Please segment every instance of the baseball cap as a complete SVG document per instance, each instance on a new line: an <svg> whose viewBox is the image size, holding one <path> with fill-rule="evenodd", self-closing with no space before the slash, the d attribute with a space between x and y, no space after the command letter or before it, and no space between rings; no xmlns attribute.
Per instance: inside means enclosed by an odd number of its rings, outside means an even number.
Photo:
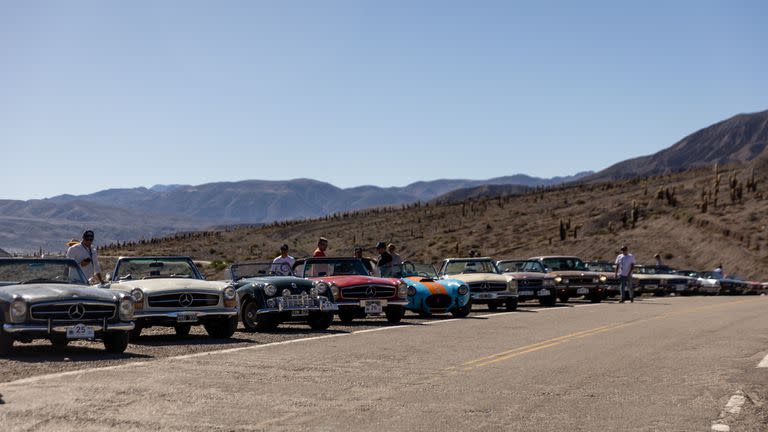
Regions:
<svg viewBox="0 0 768 432"><path fill-rule="evenodd" d="M382 248L386 248L386 243L382 241L381 241L377 243L376 246L377 249Z"/></svg>

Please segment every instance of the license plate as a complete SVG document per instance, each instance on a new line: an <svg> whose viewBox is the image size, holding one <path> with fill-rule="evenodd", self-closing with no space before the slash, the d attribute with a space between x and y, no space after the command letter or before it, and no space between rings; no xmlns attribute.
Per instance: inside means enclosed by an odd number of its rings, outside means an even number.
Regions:
<svg viewBox="0 0 768 432"><path fill-rule="evenodd" d="M190 322L197 322L198 319L196 314L194 313L187 312L183 313L178 313L177 316L177 322L183 323Z"/></svg>
<svg viewBox="0 0 768 432"><path fill-rule="evenodd" d="M534 294L533 291L520 291L519 290L518 295L523 296L532 296Z"/></svg>
<svg viewBox="0 0 768 432"><path fill-rule="evenodd" d="M577 290L577 294L589 294L589 289L587 288L578 288Z"/></svg>
<svg viewBox="0 0 768 432"><path fill-rule="evenodd" d="M551 293L549 289L541 289L538 295L541 296L547 296L551 295Z"/></svg>
<svg viewBox="0 0 768 432"><path fill-rule="evenodd" d="M383 307L380 301L372 301L362 301L362 305L366 314L381 314L383 311Z"/></svg>
<svg viewBox="0 0 768 432"><path fill-rule="evenodd" d="M295 310L291 311L291 315L294 317L303 317L308 316L308 310L304 309L300 310Z"/></svg>
<svg viewBox="0 0 768 432"><path fill-rule="evenodd" d="M496 297L496 293L476 293L475 296L478 299L495 299Z"/></svg>
<svg viewBox="0 0 768 432"><path fill-rule="evenodd" d="M67 328L66 335L68 339L90 339L94 338L94 329L90 327L83 324L77 324L77 325Z"/></svg>

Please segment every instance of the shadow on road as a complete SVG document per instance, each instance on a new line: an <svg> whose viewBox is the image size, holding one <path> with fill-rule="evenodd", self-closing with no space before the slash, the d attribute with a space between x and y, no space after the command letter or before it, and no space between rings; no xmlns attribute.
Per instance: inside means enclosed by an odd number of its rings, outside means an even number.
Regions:
<svg viewBox="0 0 768 432"><path fill-rule="evenodd" d="M154 356L127 352L120 354L109 353L96 347L74 346L60 347L52 347L49 345L17 345L14 346L12 354L6 358L13 361L25 363L69 362L95 362L107 360L121 360L154 358Z"/></svg>
<svg viewBox="0 0 768 432"><path fill-rule="evenodd" d="M342 330L338 330L331 328L324 330L314 330L308 327L304 328L288 327L279 327L273 330L263 331L253 331L253 332L243 329L238 329L238 332L249 334L261 334L284 335L308 335L306 336L323 335L349 333L349 331Z"/></svg>
<svg viewBox="0 0 768 432"><path fill-rule="evenodd" d="M206 336L199 336L195 335L183 337L178 336L174 334L157 334L153 335L143 335L137 339L132 337L130 344L144 346L163 346L186 345L192 344L197 345L232 345L253 342L249 339L243 339L234 337L226 339L219 339Z"/></svg>

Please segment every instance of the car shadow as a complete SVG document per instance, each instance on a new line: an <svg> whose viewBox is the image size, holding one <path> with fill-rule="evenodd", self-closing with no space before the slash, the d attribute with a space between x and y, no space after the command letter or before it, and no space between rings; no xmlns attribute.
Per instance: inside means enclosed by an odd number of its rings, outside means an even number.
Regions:
<svg viewBox="0 0 768 432"><path fill-rule="evenodd" d="M126 352L119 354L107 352L102 348L82 346L53 347L50 345L14 345L13 350L5 359L13 361L32 364L36 363L59 362L92 362L108 360L149 359L155 357L150 355L136 353Z"/></svg>
<svg viewBox="0 0 768 432"><path fill-rule="evenodd" d="M279 327L273 330L259 331L251 331L244 329L238 329L238 332L249 334L263 334L286 335L293 335L297 334L306 335L321 335L336 334L349 333L349 331L339 330L331 328L324 330L315 330L308 327L304 328L288 327ZM330 326L338 325L334 323Z"/></svg>
<svg viewBox="0 0 768 432"><path fill-rule="evenodd" d="M203 335L193 335L181 337L174 334L155 334L151 335L141 335L138 339L134 338L130 339L130 344L142 346L166 346L187 345L191 344L200 345L233 345L253 342L253 340L234 337L224 339L222 338L213 338Z"/></svg>

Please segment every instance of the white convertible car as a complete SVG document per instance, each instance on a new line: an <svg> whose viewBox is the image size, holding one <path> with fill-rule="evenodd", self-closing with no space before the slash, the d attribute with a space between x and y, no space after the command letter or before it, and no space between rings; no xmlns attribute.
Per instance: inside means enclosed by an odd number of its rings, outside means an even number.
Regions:
<svg viewBox="0 0 768 432"><path fill-rule="evenodd" d="M156 257L120 257L115 266L114 272L108 275L112 289L124 291L130 294L134 302L134 318L136 326L132 333L133 338L138 337L143 329L155 326L173 327L179 336L187 336L192 325L203 325L210 336L214 338L230 338L237 329L238 317L238 302L236 290L231 282L213 281L206 281L189 257Z"/></svg>

